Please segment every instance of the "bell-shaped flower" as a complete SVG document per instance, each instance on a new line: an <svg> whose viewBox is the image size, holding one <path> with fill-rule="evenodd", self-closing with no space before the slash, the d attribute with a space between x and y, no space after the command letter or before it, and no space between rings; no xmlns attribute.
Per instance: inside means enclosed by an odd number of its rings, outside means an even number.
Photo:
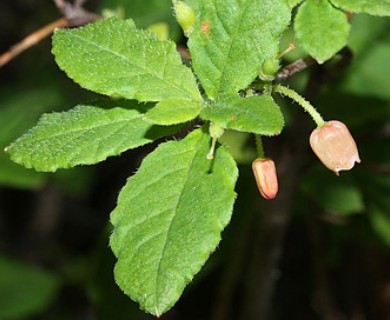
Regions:
<svg viewBox="0 0 390 320"><path fill-rule="evenodd" d="M263 159L258 158L252 162L252 168L258 188L261 195L266 199L271 199L275 198L278 192L278 181L275 163L272 159L267 158Z"/></svg>
<svg viewBox="0 0 390 320"><path fill-rule="evenodd" d="M332 120L317 128L311 133L310 140L310 145L314 152L324 165L338 175L341 170L349 170L354 166L355 162L360 164L360 160L357 147L355 142L347 127L341 122L336 120Z"/></svg>

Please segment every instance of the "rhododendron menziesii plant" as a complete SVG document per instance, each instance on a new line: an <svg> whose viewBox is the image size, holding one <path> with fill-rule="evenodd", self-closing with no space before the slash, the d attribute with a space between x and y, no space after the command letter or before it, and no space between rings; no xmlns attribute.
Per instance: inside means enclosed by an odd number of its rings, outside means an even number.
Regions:
<svg viewBox="0 0 390 320"><path fill-rule="evenodd" d="M285 0L209 0L185 1L173 0L175 15L183 29L191 62L185 64L175 42L158 36L150 31L137 28L133 19L123 20L114 17L74 29L57 29L53 37L53 53L59 67L80 86L106 97L97 101L79 105L69 111L44 115L34 128L11 144L6 150L14 161L39 171L52 172L62 168L95 164L115 155L179 133L180 138L162 142L143 161L138 171L128 179L119 195L117 205L111 214L112 232L109 245L117 259L114 274L118 285L147 312L159 316L169 310L178 300L186 286L200 270L221 239L221 233L230 221L236 197L235 187L238 176L238 166L229 145L222 141L226 130L237 137L239 133L255 136L258 154L252 168L261 195L267 199L274 199L278 191L278 179L274 162L263 154L262 137L280 135L285 125L283 113L275 97L279 94L291 98L308 112L318 126L310 140L313 150L327 167L335 172L352 169L354 163L360 161L355 143L347 128L338 121L326 122L310 103L295 91L282 84L280 58L294 46L279 54L281 37L291 24L293 6ZM350 27L345 13L325 1L307 1L300 7L314 6L314 12L325 12L318 5L323 5L342 22L346 34ZM319 38L320 45L308 53L321 64L342 49L330 41L326 47ZM312 23L298 23L301 39L311 32ZM308 16L304 11L299 18ZM314 15L312 21L319 21Z"/></svg>

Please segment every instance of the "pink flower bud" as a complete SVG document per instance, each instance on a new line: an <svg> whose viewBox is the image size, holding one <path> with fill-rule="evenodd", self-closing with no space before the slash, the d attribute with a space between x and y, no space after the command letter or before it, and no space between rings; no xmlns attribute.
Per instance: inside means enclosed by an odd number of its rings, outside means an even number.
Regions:
<svg viewBox="0 0 390 320"><path fill-rule="evenodd" d="M272 159L266 158L268 159L257 159L252 162L252 168L256 181L260 194L266 199L271 199L275 198L278 192L278 182L275 163Z"/></svg>
<svg viewBox="0 0 390 320"><path fill-rule="evenodd" d="M347 127L341 122L336 120L332 120L317 128L313 131L310 137L310 145L314 152L325 166L336 173L337 176L341 170L349 170L354 166L355 162L360 163L360 160L356 144Z"/></svg>

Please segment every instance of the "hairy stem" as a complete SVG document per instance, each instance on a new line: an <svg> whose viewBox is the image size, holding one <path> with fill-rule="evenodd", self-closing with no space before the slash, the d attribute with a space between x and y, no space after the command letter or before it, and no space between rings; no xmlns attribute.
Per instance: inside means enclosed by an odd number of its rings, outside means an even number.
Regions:
<svg viewBox="0 0 390 320"><path fill-rule="evenodd" d="M258 157L262 159L266 157L265 156L263 145L262 138L260 135L255 134L255 140L256 146Z"/></svg>
<svg viewBox="0 0 390 320"><path fill-rule="evenodd" d="M308 101L296 92L293 90L284 86L280 85L275 85L273 88L274 92L276 92L289 97L290 98L295 101L305 109L310 115L315 122L316 122L317 126L321 126L325 124L325 122L321 115L316 110Z"/></svg>

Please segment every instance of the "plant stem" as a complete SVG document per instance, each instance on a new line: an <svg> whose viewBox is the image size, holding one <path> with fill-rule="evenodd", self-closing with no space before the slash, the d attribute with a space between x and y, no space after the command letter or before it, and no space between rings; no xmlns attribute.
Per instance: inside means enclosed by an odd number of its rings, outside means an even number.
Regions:
<svg viewBox="0 0 390 320"><path fill-rule="evenodd" d="M0 68L6 64L20 54L29 48L38 43L43 39L49 36L53 31L55 29L69 26L69 21L65 18L61 18L51 23L50 23L34 32L26 37L21 41L10 48L7 52L0 54Z"/></svg>
<svg viewBox="0 0 390 320"><path fill-rule="evenodd" d="M319 127L325 124L325 121L315 108L303 97L293 90L287 87L280 85L275 85L273 88L274 92L277 92L283 95L287 96L298 103L300 105L308 112L317 125Z"/></svg>
<svg viewBox="0 0 390 320"><path fill-rule="evenodd" d="M294 44L294 43L291 42L287 48L285 50L278 54L279 55L275 58L278 60L279 60L287 54L296 48Z"/></svg>
<svg viewBox="0 0 390 320"><path fill-rule="evenodd" d="M260 135L256 134L254 135L255 137L256 147L258 155L259 158L264 159L265 157L263 145L262 139Z"/></svg>
<svg viewBox="0 0 390 320"><path fill-rule="evenodd" d="M208 154L207 153L207 158L208 160L212 160L214 157L214 155L216 144L218 140L218 138L216 137L212 137L212 142L210 150Z"/></svg>
<svg viewBox="0 0 390 320"><path fill-rule="evenodd" d="M300 59L286 66L276 74L275 80L278 81L284 80L305 69L309 66L314 64L315 62L314 58L307 57L303 59Z"/></svg>

